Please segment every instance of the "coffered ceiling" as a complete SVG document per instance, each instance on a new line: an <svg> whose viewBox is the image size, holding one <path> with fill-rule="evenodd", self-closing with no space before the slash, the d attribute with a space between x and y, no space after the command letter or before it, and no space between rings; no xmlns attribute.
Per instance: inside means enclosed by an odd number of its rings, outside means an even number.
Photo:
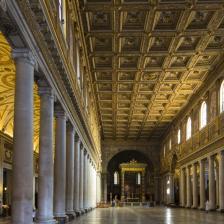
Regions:
<svg viewBox="0 0 224 224"><path fill-rule="evenodd" d="M80 7L88 52L97 99L104 138L157 138L161 136L174 118L186 104L191 96L195 93L212 70L222 62L223 58L224 36L224 1L206 0L85 0L79 0Z"/></svg>

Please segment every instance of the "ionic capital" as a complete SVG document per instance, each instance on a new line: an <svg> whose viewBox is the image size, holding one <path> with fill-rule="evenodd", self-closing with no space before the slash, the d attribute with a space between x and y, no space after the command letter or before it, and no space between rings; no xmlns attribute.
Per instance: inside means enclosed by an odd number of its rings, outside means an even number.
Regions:
<svg viewBox="0 0 224 224"><path fill-rule="evenodd" d="M61 106L60 105L56 105L55 108L55 117L58 118L62 118L67 119L66 113L65 112Z"/></svg>
<svg viewBox="0 0 224 224"><path fill-rule="evenodd" d="M42 78L37 81L38 87L38 93L40 97L43 96L48 96L54 98L54 94L53 90L50 86L45 79Z"/></svg>
<svg viewBox="0 0 224 224"><path fill-rule="evenodd" d="M73 135L74 131L74 128L70 121L68 121L67 124L67 128L65 129L69 132L72 132Z"/></svg>
<svg viewBox="0 0 224 224"><path fill-rule="evenodd" d="M12 54L13 59L18 60L22 60L26 62L27 63L32 64L30 65L35 66L37 63L32 53L29 49L25 48L15 48L17 49L13 49Z"/></svg>
<svg viewBox="0 0 224 224"><path fill-rule="evenodd" d="M76 143L79 142L80 139L78 134L76 132L75 135L75 141Z"/></svg>

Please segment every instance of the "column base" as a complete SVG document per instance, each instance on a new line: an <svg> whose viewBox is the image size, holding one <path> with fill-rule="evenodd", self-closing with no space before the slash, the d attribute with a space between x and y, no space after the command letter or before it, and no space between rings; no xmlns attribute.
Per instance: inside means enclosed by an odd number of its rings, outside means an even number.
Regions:
<svg viewBox="0 0 224 224"><path fill-rule="evenodd" d="M216 211L216 209L209 209L208 211L212 212Z"/></svg>
<svg viewBox="0 0 224 224"><path fill-rule="evenodd" d="M80 210L81 214L85 214L85 209L82 209Z"/></svg>
<svg viewBox="0 0 224 224"><path fill-rule="evenodd" d="M80 210L76 210L78 211L75 211L76 217L80 216L81 215L81 211Z"/></svg>
<svg viewBox="0 0 224 224"><path fill-rule="evenodd" d="M193 206L190 208L194 209L198 209L198 206Z"/></svg>
<svg viewBox="0 0 224 224"><path fill-rule="evenodd" d="M69 220L70 219L66 216L62 217L55 217L55 221L56 220L58 224L64 224L68 222Z"/></svg>
<svg viewBox="0 0 224 224"><path fill-rule="evenodd" d="M41 220L37 218L35 222L37 224L55 224L56 222L56 220L55 219Z"/></svg>
<svg viewBox="0 0 224 224"><path fill-rule="evenodd" d="M85 213L88 213L90 211L88 210L90 209L86 208L84 209Z"/></svg>
<svg viewBox="0 0 224 224"><path fill-rule="evenodd" d="M224 209L218 209L219 212L224 213Z"/></svg>
<svg viewBox="0 0 224 224"><path fill-rule="evenodd" d="M66 214L68 217L69 222L70 221L74 220L74 219L76 216L77 215L73 212L69 212Z"/></svg>
<svg viewBox="0 0 224 224"><path fill-rule="evenodd" d="M205 208L199 207L201 208L197 208L200 209L198 210L205 211Z"/></svg>

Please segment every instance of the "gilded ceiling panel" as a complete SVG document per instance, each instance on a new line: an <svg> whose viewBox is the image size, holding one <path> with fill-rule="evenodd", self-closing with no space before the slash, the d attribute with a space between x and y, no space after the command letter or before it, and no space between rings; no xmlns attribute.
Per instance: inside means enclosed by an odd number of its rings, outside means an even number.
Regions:
<svg viewBox="0 0 224 224"><path fill-rule="evenodd" d="M15 67L13 59L11 57L11 48L7 41L0 31L0 130L11 137L13 137L13 131L14 109L14 98L15 98L14 94L15 88ZM39 108L40 110L39 101L39 97L37 93L37 87L35 84L34 89L34 150L37 151L39 146Z"/></svg>
<svg viewBox="0 0 224 224"><path fill-rule="evenodd" d="M194 93L198 90L214 68L222 63L224 48L224 19L223 0L197 0L193 1L185 0L80 0L80 8L84 30L86 37L86 43L89 54L89 59L97 97L104 138L157 138L161 136L175 117L187 103Z"/></svg>

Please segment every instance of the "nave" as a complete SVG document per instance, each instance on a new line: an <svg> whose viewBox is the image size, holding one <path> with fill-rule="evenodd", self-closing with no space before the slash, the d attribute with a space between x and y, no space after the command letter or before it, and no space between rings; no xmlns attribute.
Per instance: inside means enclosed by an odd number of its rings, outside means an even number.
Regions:
<svg viewBox="0 0 224 224"><path fill-rule="evenodd" d="M181 208L174 209L162 207L146 208L129 208L118 208L100 209L96 209L86 215L81 217L70 224L106 224L104 223L111 224L127 224L131 223L136 224L148 224L146 223L153 224L188 224L220 224L224 222L224 217L222 214L214 212L210 212L207 214L203 211L187 209L179 209Z"/></svg>
<svg viewBox="0 0 224 224"><path fill-rule="evenodd" d="M145 223L154 224L215 224L220 224L224 222L224 217L221 213L213 212L205 213L204 211L187 209L175 208L171 209L171 208L162 207L146 208L138 208L134 207L134 208L127 207L125 208L99 208L92 211L83 216L77 218L73 221L68 224L103 224L107 223L108 224L126 224L130 223L139 224L147 224ZM0 221L0 224L8 224L10 223L8 219Z"/></svg>

